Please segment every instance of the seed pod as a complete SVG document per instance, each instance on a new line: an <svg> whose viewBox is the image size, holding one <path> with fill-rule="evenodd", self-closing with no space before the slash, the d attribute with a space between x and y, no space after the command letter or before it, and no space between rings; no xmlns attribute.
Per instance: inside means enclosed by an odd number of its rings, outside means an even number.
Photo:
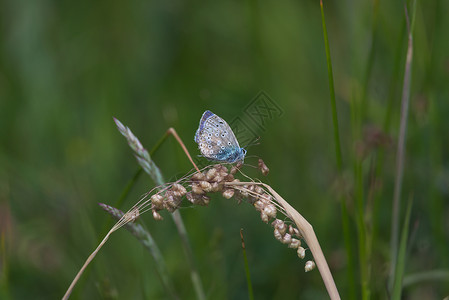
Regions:
<svg viewBox="0 0 449 300"><path fill-rule="evenodd" d="M264 207L264 203L261 201L257 201L253 204L255 208L258 211L263 211Z"/></svg>
<svg viewBox="0 0 449 300"><path fill-rule="evenodd" d="M274 229L274 236L277 240L282 241L282 236L278 229Z"/></svg>
<svg viewBox="0 0 449 300"><path fill-rule="evenodd" d="M212 189L212 188L211 184L207 181L200 181L199 184L200 186L206 193L211 191Z"/></svg>
<svg viewBox="0 0 449 300"><path fill-rule="evenodd" d="M301 247L301 243L300 240L293 238L292 237L291 242L288 247L290 248L297 249L300 245Z"/></svg>
<svg viewBox="0 0 449 300"><path fill-rule="evenodd" d="M233 197L234 195L234 189L228 189L224 190L222 194L224 198L229 199Z"/></svg>
<svg viewBox="0 0 449 300"><path fill-rule="evenodd" d="M205 176L206 178L205 174L200 172L201 173L196 173L191 176L191 180L194 181L198 181L205 180Z"/></svg>
<svg viewBox="0 0 449 300"><path fill-rule="evenodd" d="M276 215L277 211L275 206L271 204L268 204L268 205L264 207L264 213L270 218L276 218Z"/></svg>
<svg viewBox="0 0 449 300"><path fill-rule="evenodd" d="M287 233L283 236L282 241L282 243L285 244L290 244L292 241L291 235Z"/></svg>
<svg viewBox="0 0 449 300"><path fill-rule="evenodd" d="M158 220L163 220L163 218L156 210L152 210L152 214L154 219L160 221Z"/></svg>
<svg viewBox="0 0 449 300"><path fill-rule="evenodd" d="M291 225L289 225L289 233L293 236L299 237L300 239L301 235L298 229L294 227Z"/></svg>
<svg viewBox="0 0 449 300"><path fill-rule="evenodd" d="M261 172L264 176L268 175L269 171L269 169L266 165L262 159L259 159L258 163L258 167Z"/></svg>
<svg viewBox="0 0 449 300"><path fill-rule="evenodd" d="M210 201L210 197L206 196L207 195L202 195L201 198L200 203L197 204L201 205L206 206L208 205Z"/></svg>
<svg viewBox="0 0 449 300"><path fill-rule="evenodd" d="M269 219L269 218L262 210L261 214L261 218L264 223L268 223Z"/></svg>
<svg viewBox="0 0 449 300"><path fill-rule="evenodd" d="M308 272L314 269L316 265L315 264L313 261L307 261L305 265L305 272Z"/></svg>
<svg viewBox="0 0 449 300"><path fill-rule="evenodd" d="M187 191L186 191L185 187L179 184L175 183L172 188L173 192L174 192L175 196L180 197L184 196L185 195Z"/></svg>
<svg viewBox="0 0 449 300"><path fill-rule="evenodd" d="M233 182L234 180L234 176L231 174L227 174L229 175L224 176L224 180L227 182Z"/></svg>
<svg viewBox="0 0 449 300"><path fill-rule="evenodd" d="M216 168L212 168L208 170L206 174L206 180L209 181L210 181L216 176L217 172Z"/></svg>
<svg viewBox="0 0 449 300"><path fill-rule="evenodd" d="M192 183L192 192L196 194L202 194L206 193L204 191L198 183Z"/></svg>
<svg viewBox="0 0 449 300"><path fill-rule="evenodd" d="M153 194L150 199L152 203L153 206L158 209L162 209L163 207L163 201L164 197L159 194Z"/></svg>
<svg viewBox="0 0 449 300"><path fill-rule="evenodd" d="M221 184L217 182L213 182L212 185L211 191L214 192L218 192L222 190L223 188L223 184Z"/></svg>

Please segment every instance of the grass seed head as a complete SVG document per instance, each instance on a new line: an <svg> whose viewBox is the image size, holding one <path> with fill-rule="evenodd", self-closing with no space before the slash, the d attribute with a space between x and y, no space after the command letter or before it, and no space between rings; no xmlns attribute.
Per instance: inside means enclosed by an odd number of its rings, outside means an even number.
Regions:
<svg viewBox="0 0 449 300"><path fill-rule="evenodd" d="M139 209L137 207L133 209L125 214L124 217L127 223L130 222L135 222L138 218L140 215Z"/></svg>

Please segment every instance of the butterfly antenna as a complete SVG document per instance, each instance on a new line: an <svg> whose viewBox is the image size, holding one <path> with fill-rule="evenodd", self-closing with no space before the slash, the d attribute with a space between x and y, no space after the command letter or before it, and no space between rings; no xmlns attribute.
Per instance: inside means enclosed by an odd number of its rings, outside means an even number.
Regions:
<svg viewBox="0 0 449 300"><path fill-rule="evenodd" d="M245 149L251 146L258 145L260 144L259 139L260 141L260 136L258 137L253 141L248 144L244 147Z"/></svg>

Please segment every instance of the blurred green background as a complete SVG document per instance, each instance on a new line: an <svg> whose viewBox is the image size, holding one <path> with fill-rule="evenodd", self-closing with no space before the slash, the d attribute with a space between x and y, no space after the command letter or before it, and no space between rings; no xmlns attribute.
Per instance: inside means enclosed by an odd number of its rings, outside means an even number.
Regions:
<svg viewBox="0 0 449 300"><path fill-rule="evenodd" d="M263 157L271 172L264 179L313 224L343 299L360 298L360 287L353 166L358 159L363 163L363 198L366 224L374 224L372 254L369 261L371 298L386 298L390 256L390 230L400 106L407 40L403 1L325 1L325 13L332 58L343 155L343 175L338 175L335 156L328 79L319 1L96 1L4 0L0 2L0 210L1 241L0 299L60 299L83 263L107 231L110 217L98 207L98 202L114 205L138 166L124 138L117 132L112 116L131 128L147 149L151 149L170 126L175 128L193 156L199 153L193 139L201 114L208 108L229 122L239 116L260 136L259 145L249 147L246 163L256 165L256 157ZM411 93L401 214L401 227L407 199L414 198L405 275L449 269L449 133L449 30L449 1L418 1L415 19ZM190 238L199 271L208 299L248 299L239 232L243 228L256 299L327 299L327 293L317 270L304 274L304 261L273 238L271 227L261 222L258 213L250 206L216 196L208 207L190 207L187 203L181 211ZM112 235L75 288L73 299L166 299L150 255L124 228ZM154 236L163 253L180 299L195 298L181 242L171 219L165 211L163 222L154 221L149 213L139 219ZM174 139L168 139L153 157L167 179L181 175L192 168ZM427 278L404 288L404 299L441 298L449 294L448 278ZM269 119L261 129L244 112L261 90L283 111ZM355 265L354 276L350 279L342 226L340 194L347 201ZM144 174L119 209L126 210L155 184ZM388 142L371 144L373 132ZM373 184L373 170L378 170L378 180ZM355 114L359 122L350 121Z"/></svg>

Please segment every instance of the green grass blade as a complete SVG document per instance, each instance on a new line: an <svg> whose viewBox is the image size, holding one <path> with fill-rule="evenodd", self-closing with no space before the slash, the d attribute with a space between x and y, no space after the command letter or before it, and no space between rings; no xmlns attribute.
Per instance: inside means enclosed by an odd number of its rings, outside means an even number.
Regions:
<svg viewBox="0 0 449 300"><path fill-rule="evenodd" d="M326 58L328 70L328 75L330 96L332 115L335 150L338 170L340 171L342 170L342 158L340 140L339 132L338 117L336 105L334 84L332 66L329 44L326 26L323 5L322 0L320 0L321 16L322 18L323 34L325 46Z"/></svg>
<svg viewBox="0 0 449 300"><path fill-rule="evenodd" d="M334 141L337 166L340 177L343 169L339 129L334 84L332 66L329 44L322 0L320 0L320 6L324 40L328 73L329 86L331 106L332 113ZM355 262L352 247L353 242L350 231L350 221L346 206L346 203L342 197L340 200L341 206L343 231L348 268L347 281L349 285L349 299L355 299L356 292L355 267Z"/></svg>
<svg viewBox="0 0 449 300"><path fill-rule="evenodd" d="M398 250L399 222L399 217L401 205L400 204L404 170L405 152L405 143L407 128L410 97L410 90L411 72L413 56L413 32L414 18L416 7L416 0L414 0L412 4L412 22L409 21L407 9L405 6L405 10L408 27L408 44L406 57L401 104L400 124L396 160L395 181L392 212L391 233L390 254L391 254L390 287L395 273L396 273L395 269Z"/></svg>
<svg viewBox="0 0 449 300"><path fill-rule="evenodd" d="M392 300L401 299L402 287L402 283L404 275L405 264L406 256L407 242L409 231L409 227L410 219L412 204L412 200L409 200L406 213L406 217L403 226L401 240L399 247L399 250L397 258L397 262L395 270L396 270L394 277L394 283L393 285Z"/></svg>
<svg viewBox="0 0 449 300"><path fill-rule="evenodd" d="M251 278L250 274L248 261L246 253L246 249L243 236L243 228L242 230L241 228L240 233L242 244L242 250L244 262L245 271L246 275L248 290L248 297L250 300L254 300L254 296L253 291Z"/></svg>
<svg viewBox="0 0 449 300"><path fill-rule="evenodd" d="M409 286L423 284L426 282L432 282L441 281L446 284L448 284L449 282L449 270L443 269L436 269L438 270L433 270L429 271L416 273L412 274L408 274L408 275L403 277L403 280L402 287L405 288Z"/></svg>

